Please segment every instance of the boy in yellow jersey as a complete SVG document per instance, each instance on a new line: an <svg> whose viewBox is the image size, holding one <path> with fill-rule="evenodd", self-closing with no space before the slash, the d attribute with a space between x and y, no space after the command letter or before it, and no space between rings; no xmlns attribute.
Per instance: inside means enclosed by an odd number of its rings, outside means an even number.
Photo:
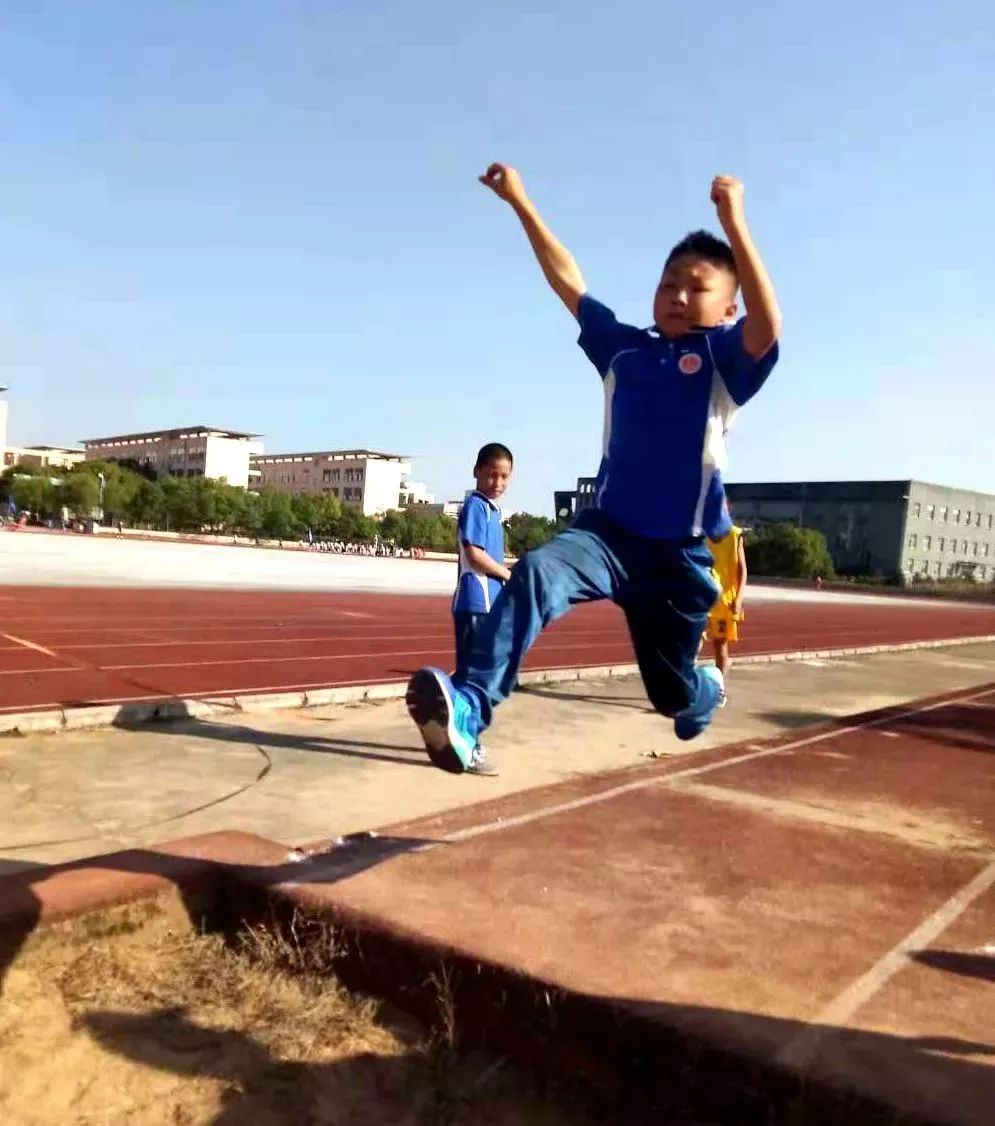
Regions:
<svg viewBox="0 0 995 1126"><path fill-rule="evenodd" d="M722 591L721 596L709 612L706 637L713 642L715 663L726 683L730 663L729 644L738 641L738 624L743 618L742 602L747 582L747 570L742 529L734 524L727 534L718 541L708 540L708 545L713 557L713 572ZM725 704L724 694L720 706Z"/></svg>

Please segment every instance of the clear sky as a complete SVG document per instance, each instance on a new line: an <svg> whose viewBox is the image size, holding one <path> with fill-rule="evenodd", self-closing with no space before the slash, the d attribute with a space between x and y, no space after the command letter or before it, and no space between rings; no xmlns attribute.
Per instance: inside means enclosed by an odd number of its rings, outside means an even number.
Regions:
<svg viewBox="0 0 995 1126"><path fill-rule="evenodd" d="M268 451L364 446L407 452L439 497L462 495L478 443L506 441L518 456L509 507L552 513L551 491L597 468L602 409L599 379L575 344L576 326L545 287L512 216L474 180L491 159L516 163L551 226L576 254L591 289L623 318L646 325L657 275L668 247L690 228L715 224L707 187L720 170L745 179L749 215L778 287L785 320L781 362L763 394L740 416L731 440L730 480L910 476L995 492L992 419L995 397L995 9L984 0L832 5L535 0L485 5L456 0L86 0L8 0L0 31L0 381L11 384L11 442L59 444L110 433L200 423L264 432Z"/></svg>

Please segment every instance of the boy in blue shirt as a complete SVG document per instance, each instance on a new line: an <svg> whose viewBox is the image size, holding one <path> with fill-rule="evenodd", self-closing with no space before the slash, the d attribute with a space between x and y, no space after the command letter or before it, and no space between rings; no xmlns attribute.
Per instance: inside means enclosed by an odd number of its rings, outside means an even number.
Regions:
<svg viewBox="0 0 995 1126"><path fill-rule="evenodd" d="M490 724L495 707L512 692L523 656L544 627L580 602L611 598L623 609L648 698L660 713L673 719L676 737L690 740L706 729L725 691L720 671L695 661L709 610L719 595L705 536L718 541L730 528L721 475L725 465L725 437L737 411L760 389L777 360L781 321L773 286L752 239L745 216L742 183L726 175L714 178L710 195L728 243L700 230L685 237L669 254L653 300L654 329L644 330L618 322L611 310L590 296L576 261L545 226L514 168L494 163L480 179L516 212L548 283L580 324L580 345L601 376L605 397L603 452L593 508L583 510L570 528L520 561L480 627L473 652L452 678L439 669L422 668L410 679L406 701L434 765L457 774L475 767L481 732ZM738 321L736 296L741 288L746 315Z"/></svg>
<svg viewBox="0 0 995 1126"><path fill-rule="evenodd" d="M504 584L511 578L511 572L504 564L504 534L498 501L505 491L513 472L513 458L509 448L499 443L490 443L480 448L473 471L476 487L462 506L458 523L458 545L459 565L457 585L452 606L455 630L457 674L466 667L480 625L491 609Z"/></svg>

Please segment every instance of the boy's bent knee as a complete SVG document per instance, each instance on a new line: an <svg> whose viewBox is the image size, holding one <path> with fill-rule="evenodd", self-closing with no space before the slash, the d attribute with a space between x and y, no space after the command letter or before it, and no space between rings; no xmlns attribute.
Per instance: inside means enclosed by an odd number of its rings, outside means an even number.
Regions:
<svg viewBox="0 0 995 1126"><path fill-rule="evenodd" d="M691 705L692 701L690 694L686 688L669 688L665 689L659 686L653 687L645 686L648 698L654 710L659 714L668 718L672 718Z"/></svg>

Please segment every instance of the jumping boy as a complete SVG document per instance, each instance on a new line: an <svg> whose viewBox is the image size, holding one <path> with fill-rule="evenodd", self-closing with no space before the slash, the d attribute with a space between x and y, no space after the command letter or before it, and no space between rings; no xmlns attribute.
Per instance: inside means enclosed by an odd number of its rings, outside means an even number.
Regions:
<svg viewBox="0 0 995 1126"><path fill-rule="evenodd" d="M647 695L656 710L673 719L678 738L692 739L707 728L724 692L721 672L710 666L696 668L695 659L710 608L719 595L703 533L719 540L729 526L721 475L725 462L724 436L737 410L759 390L777 361L780 320L774 289L747 227L741 182L723 175L713 181L710 195L728 243L702 231L687 236L669 253L654 299L654 329L643 330L618 322L611 310L590 295L575 260L546 227L513 168L496 163L479 179L515 210L548 283L580 323L580 345L601 376L606 399L602 460L597 479L595 507L582 511L571 527L520 561L480 627L473 653L452 679L439 669L421 668L409 681L406 704L435 766L458 774L472 767L479 736L514 686L522 659L542 628L580 602L611 598L624 610ZM741 289L747 315L736 322L736 289Z"/></svg>
<svg viewBox="0 0 995 1126"><path fill-rule="evenodd" d="M724 686L727 682L730 663L730 645L739 641L738 627L743 617L742 604L748 576L742 530L734 524L725 535L717 541L707 540L713 559L713 569L722 593L708 615L707 638L712 641L716 667L722 675ZM725 705L725 690L720 705Z"/></svg>

